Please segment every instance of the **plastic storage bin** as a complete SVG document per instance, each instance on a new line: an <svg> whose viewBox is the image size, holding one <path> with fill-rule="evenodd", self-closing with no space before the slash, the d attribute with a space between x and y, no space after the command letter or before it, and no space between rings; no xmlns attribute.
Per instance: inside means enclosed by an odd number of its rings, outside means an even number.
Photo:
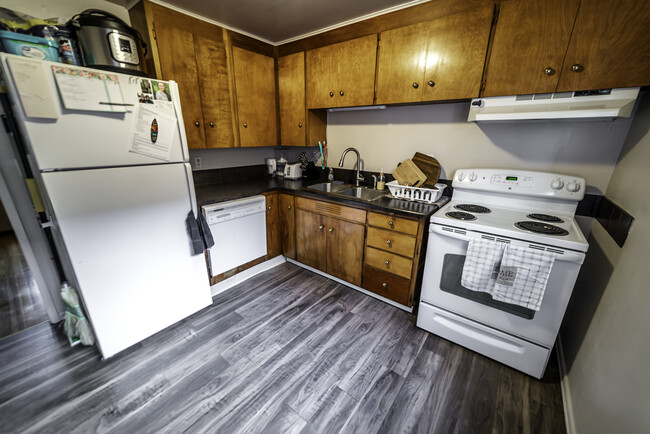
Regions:
<svg viewBox="0 0 650 434"><path fill-rule="evenodd" d="M55 42L44 38L8 31L0 31L0 43L2 50L9 53L38 59L59 62L58 46Z"/></svg>

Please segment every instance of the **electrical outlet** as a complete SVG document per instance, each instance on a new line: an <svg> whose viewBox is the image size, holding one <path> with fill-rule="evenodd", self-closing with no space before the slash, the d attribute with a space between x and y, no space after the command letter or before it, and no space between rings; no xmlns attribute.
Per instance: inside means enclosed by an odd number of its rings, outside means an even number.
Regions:
<svg viewBox="0 0 650 434"><path fill-rule="evenodd" d="M202 166L202 161L201 157L194 157L194 164L195 168L201 168Z"/></svg>

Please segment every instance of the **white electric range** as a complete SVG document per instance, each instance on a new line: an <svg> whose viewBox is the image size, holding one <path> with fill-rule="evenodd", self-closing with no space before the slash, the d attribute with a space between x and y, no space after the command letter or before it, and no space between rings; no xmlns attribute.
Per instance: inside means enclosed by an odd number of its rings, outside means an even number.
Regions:
<svg viewBox="0 0 650 434"><path fill-rule="evenodd" d="M574 218L578 202L584 198L585 180L578 177L540 172L498 169L467 169L456 171L452 184L454 189L452 200L432 216L417 324L422 328L540 379L544 372L578 274L589 245ZM488 293L470 290L460 284L468 246L471 239L480 239L549 253L555 256L539 311L495 300Z"/></svg>

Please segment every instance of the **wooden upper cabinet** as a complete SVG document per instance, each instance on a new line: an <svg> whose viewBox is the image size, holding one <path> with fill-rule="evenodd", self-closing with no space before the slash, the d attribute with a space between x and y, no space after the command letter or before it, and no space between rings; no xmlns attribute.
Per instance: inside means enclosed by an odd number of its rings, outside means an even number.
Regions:
<svg viewBox="0 0 650 434"><path fill-rule="evenodd" d="M242 147L262 146L273 146L277 144L275 73L274 59L270 57L237 47L233 47L233 58L239 125L240 142Z"/></svg>
<svg viewBox="0 0 650 434"><path fill-rule="evenodd" d="M196 61L194 50L187 50L187 47L194 47L194 35L186 30L170 27L157 34L158 49L162 79L167 80L174 80L178 82L182 110L188 145L190 149L206 147L205 132L203 126L203 114L201 104L196 103L201 100L201 93L199 85Z"/></svg>
<svg viewBox="0 0 650 434"><path fill-rule="evenodd" d="M582 0L561 72L557 91L582 90L650 85L650 2L646 0Z"/></svg>
<svg viewBox="0 0 650 434"><path fill-rule="evenodd" d="M280 121L281 144L289 146L305 146L306 133L307 129L305 118L306 111L305 106L305 70L304 66L305 60L304 52L299 52L294 54L278 58L278 82Z"/></svg>
<svg viewBox="0 0 650 434"><path fill-rule="evenodd" d="M377 104L383 104L469 98L478 97L479 93L492 19L493 9L490 5L482 8L380 33L379 54L377 69Z"/></svg>
<svg viewBox="0 0 650 434"><path fill-rule="evenodd" d="M307 71L307 108L347 107L373 104L377 38L375 34L368 36L307 51L306 57Z"/></svg>
<svg viewBox="0 0 650 434"><path fill-rule="evenodd" d="M492 50L488 66L484 96L511 95L533 93L546 93L555 91L578 9L581 0L508 0L501 3Z"/></svg>
<svg viewBox="0 0 650 434"><path fill-rule="evenodd" d="M231 147L235 145L230 89L225 47L223 40L209 39L198 35L195 39L195 46L200 86L205 135L207 147Z"/></svg>
<svg viewBox="0 0 650 434"><path fill-rule="evenodd" d="M184 122L189 148L215 148L237 146L236 139L233 133L233 113L230 94L230 78L228 74L226 51L222 28L177 12L144 0L130 11L133 24L149 42L151 47L151 57L147 56L146 63L149 69L153 66L153 70L149 72L164 80L173 80L178 83Z"/></svg>

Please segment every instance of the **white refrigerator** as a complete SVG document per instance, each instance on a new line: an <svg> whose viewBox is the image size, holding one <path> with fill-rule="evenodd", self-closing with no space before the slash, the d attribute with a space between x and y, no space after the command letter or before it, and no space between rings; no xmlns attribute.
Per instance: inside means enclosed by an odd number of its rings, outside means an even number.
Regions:
<svg viewBox="0 0 650 434"><path fill-rule="evenodd" d="M38 184L52 228L56 251L61 260L66 277L80 293L103 357L110 357L211 304L209 281L204 255L194 252L186 224L189 211L197 212L191 168L176 82L141 84L144 79L122 74L113 74L111 85L121 93L119 100L97 101L103 105L99 110L112 110L116 112L70 109L76 104L88 104L97 96L82 87L76 88L73 81L65 83L68 101L64 101L62 83L57 84L53 70L59 64L42 61L24 62L25 58L1 53L0 64L11 106L11 112L21 135L27 159ZM168 140L166 158L134 151L133 140L139 110L143 104L143 91L155 92L162 89L172 101L165 106L172 109L160 117L159 139ZM88 68L70 66L66 73L73 74L93 72ZM148 104L148 109L157 110L155 104ZM100 78L103 71L94 71Z"/></svg>

